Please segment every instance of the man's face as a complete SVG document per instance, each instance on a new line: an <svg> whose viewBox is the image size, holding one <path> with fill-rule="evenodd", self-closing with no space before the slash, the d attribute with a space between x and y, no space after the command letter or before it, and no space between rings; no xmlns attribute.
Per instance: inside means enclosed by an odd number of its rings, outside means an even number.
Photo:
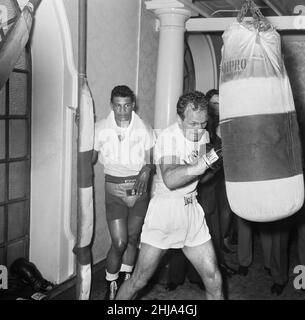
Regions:
<svg viewBox="0 0 305 320"><path fill-rule="evenodd" d="M112 102L111 105L114 112L115 119L118 125L119 125L120 122L130 122L131 120L132 115L132 111L134 107L134 103L130 97L114 97Z"/></svg>
<svg viewBox="0 0 305 320"><path fill-rule="evenodd" d="M192 110L192 106L193 105L189 104L186 109L184 113L184 120L182 120L179 116L179 123L180 127L183 131L184 136L189 140L192 141L196 142L200 140L205 132L205 130L207 123L208 118L207 111L199 110Z"/></svg>
<svg viewBox="0 0 305 320"><path fill-rule="evenodd" d="M211 113L215 116L219 116L219 95L216 94L212 96L209 102L209 107L211 111Z"/></svg>

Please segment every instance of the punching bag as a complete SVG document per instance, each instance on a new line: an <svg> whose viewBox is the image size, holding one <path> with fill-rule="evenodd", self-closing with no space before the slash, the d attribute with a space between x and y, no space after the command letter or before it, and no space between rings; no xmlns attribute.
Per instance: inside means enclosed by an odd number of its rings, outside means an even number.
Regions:
<svg viewBox="0 0 305 320"><path fill-rule="evenodd" d="M0 90L8 79L19 58L29 39L33 22L34 16L37 9L40 4L41 0L30 0L24 7L21 13L15 17L11 17L13 10L12 6L16 6L15 1L11 4L7 1L0 1L0 6L5 8L8 12L8 18L11 18L7 21L2 21L3 17L0 16L0 39L1 37L0 46ZM8 30L5 34L3 27L5 24ZM8 28L9 24L12 27Z"/></svg>
<svg viewBox="0 0 305 320"><path fill-rule="evenodd" d="M276 31L261 14L253 2L248 0L241 11L237 21L231 25L223 34L223 42L220 87L220 124L223 147L224 166L227 194L230 206L233 212L245 219L258 222L266 222L278 220L290 216L300 209L304 200L304 186L302 168L302 154L295 108L291 88L282 57L280 36ZM249 22L243 22L244 14L250 8L254 19Z"/></svg>

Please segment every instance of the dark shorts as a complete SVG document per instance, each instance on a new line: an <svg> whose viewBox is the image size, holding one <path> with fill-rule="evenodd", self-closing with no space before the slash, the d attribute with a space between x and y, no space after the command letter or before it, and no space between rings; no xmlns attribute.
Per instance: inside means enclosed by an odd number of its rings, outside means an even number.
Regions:
<svg viewBox="0 0 305 320"><path fill-rule="evenodd" d="M106 191L105 195L106 215L107 220L109 221L126 218L133 216L145 217L147 210L149 201L147 192L140 196L135 203L133 207L129 208L123 201L122 199L114 195L113 195Z"/></svg>

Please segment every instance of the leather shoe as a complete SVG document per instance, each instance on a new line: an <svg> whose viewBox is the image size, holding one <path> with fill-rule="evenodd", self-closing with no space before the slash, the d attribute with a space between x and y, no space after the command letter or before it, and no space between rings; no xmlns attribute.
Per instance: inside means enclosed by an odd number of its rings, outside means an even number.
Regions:
<svg viewBox="0 0 305 320"><path fill-rule="evenodd" d="M285 285L283 284L279 284L275 283L271 286L270 290L272 294L276 294L277 296L281 295L285 287Z"/></svg>
<svg viewBox="0 0 305 320"><path fill-rule="evenodd" d="M104 300L115 300L116 295L118 290L118 284L116 280L112 281L106 281L107 283L107 287L105 296Z"/></svg>

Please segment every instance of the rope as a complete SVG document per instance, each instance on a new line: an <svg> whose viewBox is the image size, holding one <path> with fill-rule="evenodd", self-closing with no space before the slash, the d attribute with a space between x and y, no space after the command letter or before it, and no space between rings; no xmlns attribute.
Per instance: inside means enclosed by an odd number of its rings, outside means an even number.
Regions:
<svg viewBox="0 0 305 320"><path fill-rule="evenodd" d="M245 1L237 17L237 22L242 23L249 9L251 13L253 18L253 22L251 24L259 31L266 31L271 28L273 28L273 27L270 23L263 15L253 0L245 0Z"/></svg>

